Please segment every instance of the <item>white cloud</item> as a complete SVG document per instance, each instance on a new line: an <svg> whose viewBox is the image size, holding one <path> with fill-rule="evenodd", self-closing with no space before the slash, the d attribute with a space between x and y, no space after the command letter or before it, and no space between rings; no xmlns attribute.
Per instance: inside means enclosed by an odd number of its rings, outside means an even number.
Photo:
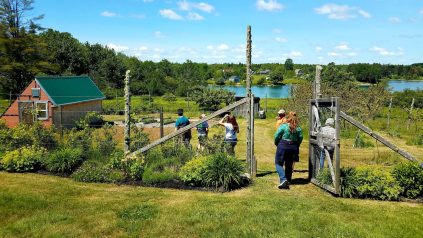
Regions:
<svg viewBox="0 0 423 238"><path fill-rule="evenodd" d="M323 50L323 48L319 46L316 46L315 49L316 52L319 52Z"/></svg>
<svg viewBox="0 0 423 238"><path fill-rule="evenodd" d="M173 10L169 9L163 9L159 11L161 16L162 16L169 19L174 20L182 20L183 18L175 12Z"/></svg>
<svg viewBox="0 0 423 238"><path fill-rule="evenodd" d="M346 55L350 56L357 56L357 53L355 52L351 52Z"/></svg>
<svg viewBox="0 0 423 238"><path fill-rule="evenodd" d="M198 3L189 2L185 1L181 1L177 3L179 7L180 10L185 11L190 11L194 9L196 9L205 12L210 13L214 11L214 6L211 5L207 3L202 2Z"/></svg>
<svg viewBox="0 0 423 238"><path fill-rule="evenodd" d="M371 18L371 14L361 9L358 9L358 12L362 17L367 18Z"/></svg>
<svg viewBox="0 0 423 238"><path fill-rule="evenodd" d="M115 17L118 15L116 13L107 11L103 11L101 14L101 16L106 17Z"/></svg>
<svg viewBox="0 0 423 238"><path fill-rule="evenodd" d="M209 50L213 50L214 48L214 46L210 45L208 45L207 48Z"/></svg>
<svg viewBox="0 0 423 238"><path fill-rule="evenodd" d="M256 4L258 9L258 10L269 11L280 11L284 9L284 8L285 7L276 0L257 0Z"/></svg>
<svg viewBox="0 0 423 238"><path fill-rule="evenodd" d="M337 57L341 56L341 54L336 52L330 52L329 51L328 56Z"/></svg>
<svg viewBox="0 0 423 238"><path fill-rule="evenodd" d="M350 50L349 46L347 44L343 43L340 44L336 46L335 47L336 50Z"/></svg>
<svg viewBox="0 0 423 238"><path fill-rule="evenodd" d="M148 49L148 47L146 46L141 46L136 50L143 51L147 51Z"/></svg>
<svg viewBox="0 0 423 238"><path fill-rule="evenodd" d="M353 18L357 18L357 14L364 18L370 18L371 14L359 8L346 5L328 4L326 4L322 6L322 7L314 9L317 14L323 15L327 15L329 19L342 20Z"/></svg>
<svg viewBox="0 0 423 238"><path fill-rule="evenodd" d="M154 2L154 0L143 0L144 3L149 3Z"/></svg>
<svg viewBox="0 0 423 238"><path fill-rule="evenodd" d="M287 54L282 54L286 57L291 58L296 58L301 57L303 56L302 52L298 51L291 51L291 52Z"/></svg>
<svg viewBox="0 0 423 238"><path fill-rule="evenodd" d="M204 17L200 15L199 14L194 12L190 12L187 17L187 19L196 21L203 20L204 20Z"/></svg>
<svg viewBox="0 0 423 238"><path fill-rule="evenodd" d="M398 17L391 17L388 19L390 23L395 23L393 24L397 23L400 23L401 21L402 20Z"/></svg>
<svg viewBox="0 0 423 238"><path fill-rule="evenodd" d="M154 52L159 53L163 53L165 50L161 48L154 48Z"/></svg>
<svg viewBox="0 0 423 238"><path fill-rule="evenodd" d="M229 49L229 46L225 44L221 44L217 46L216 47L215 49L219 51L225 51Z"/></svg>
<svg viewBox="0 0 423 238"><path fill-rule="evenodd" d="M107 44L107 47L116 51L116 52L120 52L129 50L129 47L128 46L118 45L112 43L108 43L110 44Z"/></svg>
<svg viewBox="0 0 423 238"><path fill-rule="evenodd" d="M288 41L286 38L277 37L276 36L275 41L282 43L284 43Z"/></svg>
<svg viewBox="0 0 423 238"><path fill-rule="evenodd" d="M398 48L398 51L389 51L384 48L378 46L374 46L368 50L379 53L380 55L385 56L399 56L404 54L402 48Z"/></svg>
<svg viewBox="0 0 423 238"><path fill-rule="evenodd" d="M423 14L423 8L418 12L421 14Z"/></svg>
<svg viewBox="0 0 423 238"><path fill-rule="evenodd" d="M205 3L202 2L197 4L196 5L195 7L200 10L206 12L210 13L210 12L214 11L214 7L212 5Z"/></svg>

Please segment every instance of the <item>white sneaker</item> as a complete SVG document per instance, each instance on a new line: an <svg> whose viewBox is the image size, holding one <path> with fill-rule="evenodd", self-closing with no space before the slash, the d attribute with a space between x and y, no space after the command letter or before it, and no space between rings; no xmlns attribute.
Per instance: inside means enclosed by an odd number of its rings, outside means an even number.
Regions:
<svg viewBox="0 0 423 238"><path fill-rule="evenodd" d="M287 188L288 186L288 182L289 181L285 180L283 182L278 185L279 190L280 189Z"/></svg>

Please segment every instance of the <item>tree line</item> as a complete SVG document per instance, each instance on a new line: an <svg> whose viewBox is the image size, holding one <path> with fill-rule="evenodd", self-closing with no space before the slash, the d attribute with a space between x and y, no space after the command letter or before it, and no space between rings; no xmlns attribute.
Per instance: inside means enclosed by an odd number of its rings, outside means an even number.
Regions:
<svg viewBox="0 0 423 238"><path fill-rule="evenodd" d="M125 70L131 70L132 90L134 94L164 95L166 93L171 93L178 96L184 96L192 90L193 86L205 86L213 80L217 82L227 79L232 76L238 76L242 79L246 78L245 64L239 63L210 64L193 62L188 60L182 63L175 63L164 59L159 62L145 61L133 56L128 56L98 43L94 44L80 42L69 33L50 29L45 29L35 22L44 16L27 17L32 10L33 0L0 0L0 93L4 96L10 93L17 94L37 75L89 75L107 96L121 95ZM344 80L356 80L361 82L376 83L383 78L418 78L423 77L423 63L408 65L359 64L339 65L332 63L325 67L323 76L329 81L335 83ZM315 65L309 64L294 64L292 59L288 59L283 63L254 64L252 68L254 72L270 70L272 80L275 84L288 77L294 77L294 69L302 69L305 79L312 79L315 71Z"/></svg>

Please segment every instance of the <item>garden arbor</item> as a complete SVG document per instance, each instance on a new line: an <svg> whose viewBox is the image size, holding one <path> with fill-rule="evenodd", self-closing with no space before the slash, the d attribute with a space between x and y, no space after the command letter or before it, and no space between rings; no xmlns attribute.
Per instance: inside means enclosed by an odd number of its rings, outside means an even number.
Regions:
<svg viewBox="0 0 423 238"><path fill-rule="evenodd" d="M249 25L247 28L247 36L246 59L247 59L246 66L246 85L247 97L231 104L209 115L202 119L195 122L161 138L136 151L129 154L129 156L133 156L138 154L143 153L175 137L180 136L186 132L196 127L202 123L210 120L238 107L242 105L247 104L247 111L246 115L247 123L246 131L247 137L246 141L247 145L246 154L246 158L248 171L247 171L250 176L251 177L255 176L257 168L256 167L256 163L254 155L254 112L253 108L254 104L254 96L251 91L251 72L252 74L251 65L251 28ZM125 110L125 114L129 114L129 110ZM129 120L128 119L127 126L129 125Z"/></svg>

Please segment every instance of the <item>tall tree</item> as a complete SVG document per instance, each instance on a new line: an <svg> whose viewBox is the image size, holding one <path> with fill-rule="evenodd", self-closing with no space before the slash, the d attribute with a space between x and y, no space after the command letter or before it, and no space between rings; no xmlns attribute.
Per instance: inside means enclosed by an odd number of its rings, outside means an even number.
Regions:
<svg viewBox="0 0 423 238"><path fill-rule="evenodd" d="M37 73L49 73L55 70L49 62L50 55L40 37L36 33L42 28L34 22L43 17L41 16L30 18L29 13L32 9L33 0L0 0L0 73L1 91L6 92L19 93L34 77Z"/></svg>
<svg viewBox="0 0 423 238"><path fill-rule="evenodd" d="M292 59L288 58L287 58L284 65L285 66L285 70L293 70L294 68L294 64Z"/></svg>

